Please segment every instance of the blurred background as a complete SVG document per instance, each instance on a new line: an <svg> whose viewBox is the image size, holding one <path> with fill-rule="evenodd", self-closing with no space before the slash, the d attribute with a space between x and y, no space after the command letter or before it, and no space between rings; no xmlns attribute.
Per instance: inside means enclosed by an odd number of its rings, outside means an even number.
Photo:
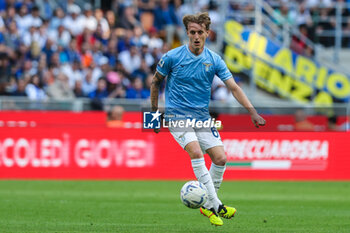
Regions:
<svg viewBox="0 0 350 233"><path fill-rule="evenodd" d="M165 52L188 42L181 18L187 14L208 11L212 21L210 34L206 46L222 56L237 82L267 121L267 125L258 131L252 125L245 109L241 108L217 76L212 84L211 109L213 116L223 121L222 135L232 167L244 172L235 178L260 177L274 177L274 173L265 173L265 167L274 170L295 170L300 173L286 173L285 178L299 178L311 171L318 170L312 177L318 179L322 178L349 177L346 171L330 165L329 159L349 152L345 145L349 137L350 61L350 1L338 0L249 1L213 0L93 0L89 1L69 0L0 0L0 148L0 166L7 168L0 173L2 177L24 177L28 169L35 172L28 175L32 177L89 177L89 173L102 178L124 178L128 168L150 167L146 173L135 175L136 178L152 177L161 164L173 162L158 158L163 153L174 155L182 152L168 134L155 135L142 131L142 110L150 106L150 85L158 61ZM186 178L192 175L190 170L185 170L183 174L176 174L175 169L168 172L165 178ZM77 174L74 166L98 168L103 170L90 170ZM164 82L160 94L160 107L164 102ZM36 172L36 168L65 168L53 170ZM253 166L263 173L250 173ZM349 162L345 157L343 162L337 162L345 167ZM161 137L165 145L159 145L157 140ZM116 172L112 170L114 166L123 167Z"/></svg>

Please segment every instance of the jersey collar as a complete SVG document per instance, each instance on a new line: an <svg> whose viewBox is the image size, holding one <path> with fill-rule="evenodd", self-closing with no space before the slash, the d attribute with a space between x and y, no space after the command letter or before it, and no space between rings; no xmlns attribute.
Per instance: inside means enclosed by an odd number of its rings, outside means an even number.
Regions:
<svg viewBox="0 0 350 233"><path fill-rule="evenodd" d="M205 45L204 48L201 54L197 56L190 51L189 46L190 45L186 44L186 48L191 57L195 59L198 59L202 57L206 49Z"/></svg>

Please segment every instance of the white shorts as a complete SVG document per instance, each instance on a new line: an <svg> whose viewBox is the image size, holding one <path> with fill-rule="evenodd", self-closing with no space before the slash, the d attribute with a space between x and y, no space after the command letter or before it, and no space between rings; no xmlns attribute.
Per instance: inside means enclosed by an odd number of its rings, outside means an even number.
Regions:
<svg viewBox="0 0 350 233"><path fill-rule="evenodd" d="M193 127L178 129L180 128L169 127L169 131L170 131L174 138L180 145L183 149L189 143L193 141L198 141L202 151L205 155L207 149L209 149L216 146L223 146L223 144L219 133L215 127L211 128L191 128Z"/></svg>

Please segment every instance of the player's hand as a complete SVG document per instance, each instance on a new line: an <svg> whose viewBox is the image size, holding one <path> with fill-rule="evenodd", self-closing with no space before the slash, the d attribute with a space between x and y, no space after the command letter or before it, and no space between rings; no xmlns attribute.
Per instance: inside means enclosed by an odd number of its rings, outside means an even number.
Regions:
<svg viewBox="0 0 350 233"><path fill-rule="evenodd" d="M256 113L252 115L251 116L252 121L256 128L259 128L259 126L264 126L266 123L265 119L264 119L259 115Z"/></svg>
<svg viewBox="0 0 350 233"><path fill-rule="evenodd" d="M154 132L158 134L160 131L160 129L154 129Z"/></svg>

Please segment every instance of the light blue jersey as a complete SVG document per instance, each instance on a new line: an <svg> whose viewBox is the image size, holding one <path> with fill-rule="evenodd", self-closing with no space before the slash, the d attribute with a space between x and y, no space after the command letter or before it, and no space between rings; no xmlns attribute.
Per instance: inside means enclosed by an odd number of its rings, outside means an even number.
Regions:
<svg viewBox="0 0 350 233"><path fill-rule="evenodd" d="M223 81L225 81L232 77L232 76L225 63L219 55L205 47L202 53L197 56L190 51L187 44L171 50L164 54L157 66L157 72L164 76L167 76L167 80L165 92L165 99L166 115L186 115L186 118L191 118L199 120L205 120L210 117L208 108L211 95L211 87L214 76L216 75Z"/></svg>

